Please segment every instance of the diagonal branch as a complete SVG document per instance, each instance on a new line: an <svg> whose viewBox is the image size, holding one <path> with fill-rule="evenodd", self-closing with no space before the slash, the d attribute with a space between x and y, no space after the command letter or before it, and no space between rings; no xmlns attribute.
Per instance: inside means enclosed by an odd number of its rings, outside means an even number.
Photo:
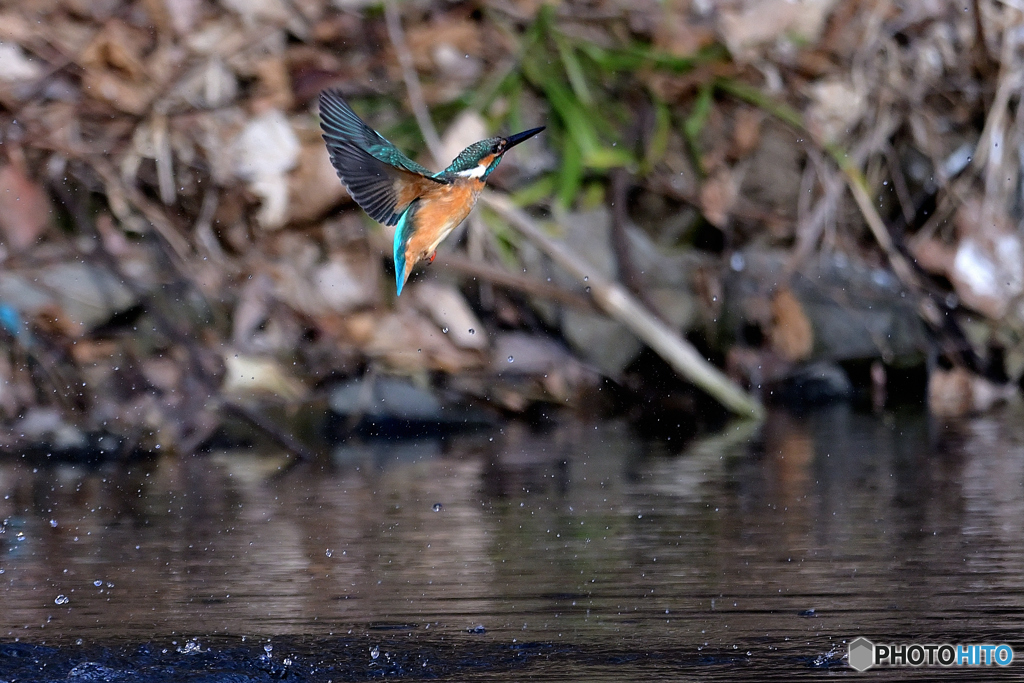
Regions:
<svg viewBox="0 0 1024 683"><path fill-rule="evenodd" d="M402 69L403 77L415 118L434 159L437 164L444 164L445 160L441 158L443 147L426 105L421 85L415 69L413 58L406 41L399 12L395 0L386 0L384 4L387 30Z"/></svg>

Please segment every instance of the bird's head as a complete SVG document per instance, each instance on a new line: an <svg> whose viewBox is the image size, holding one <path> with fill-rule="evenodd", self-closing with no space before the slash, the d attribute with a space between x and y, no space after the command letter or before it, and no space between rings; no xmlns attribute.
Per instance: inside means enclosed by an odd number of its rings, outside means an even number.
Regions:
<svg viewBox="0 0 1024 683"><path fill-rule="evenodd" d="M477 142L462 151L445 171L446 174L455 175L468 178L476 178L485 181L501 161L503 155L511 148L544 130L544 126L535 128L506 137L494 137Z"/></svg>

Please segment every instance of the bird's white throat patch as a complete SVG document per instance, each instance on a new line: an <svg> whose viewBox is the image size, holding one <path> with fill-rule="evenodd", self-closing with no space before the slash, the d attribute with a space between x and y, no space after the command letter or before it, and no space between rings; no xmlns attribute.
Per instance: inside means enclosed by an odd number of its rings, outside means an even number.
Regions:
<svg viewBox="0 0 1024 683"><path fill-rule="evenodd" d="M460 177L477 179L482 178L487 169L488 164L482 164L475 167L457 172L456 175Z"/></svg>

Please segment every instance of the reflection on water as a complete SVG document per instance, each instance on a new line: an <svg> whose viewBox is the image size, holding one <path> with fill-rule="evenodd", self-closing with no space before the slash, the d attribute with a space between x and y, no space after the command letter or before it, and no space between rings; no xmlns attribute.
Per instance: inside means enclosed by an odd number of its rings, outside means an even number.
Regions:
<svg viewBox="0 0 1024 683"><path fill-rule="evenodd" d="M514 424L499 432L420 443L371 442L337 449L328 468L301 467L278 478L278 458L235 453L181 460L169 458L119 471L0 463L0 642L27 648L53 644L167 641L171 658L194 637L200 650L222 642L277 662L259 649L268 639L293 652L316 651L323 672L357 650L370 675L386 673L383 659L368 657L374 646L401 661L465 661L474 647L494 667L430 670L432 675L511 680L520 675L616 680L678 676L681 668L708 665L722 677L824 668L844 673L845 641L861 634L883 642L1017 642L1024 597L1024 426L1016 413L946 426L914 413L876 417L838 406L800 417L776 412L760 430L737 425L676 455L648 444L622 426L571 423L541 434ZM0 679L15 659L0 648ZM417 667L390 672L412 676Z"/></svg>

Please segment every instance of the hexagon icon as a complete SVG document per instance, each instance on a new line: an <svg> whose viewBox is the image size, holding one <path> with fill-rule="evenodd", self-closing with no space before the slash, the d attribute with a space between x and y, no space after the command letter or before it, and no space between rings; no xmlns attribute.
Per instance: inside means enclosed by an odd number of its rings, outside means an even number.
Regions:
<svg viewBox="0 0 1024 683"><path fill-rule="evenodd" d="M873 665L874 646L872 642L863 637L859 637L849 643L849 649L848 662L851 667L858 671L863 672Z"/></svg>

